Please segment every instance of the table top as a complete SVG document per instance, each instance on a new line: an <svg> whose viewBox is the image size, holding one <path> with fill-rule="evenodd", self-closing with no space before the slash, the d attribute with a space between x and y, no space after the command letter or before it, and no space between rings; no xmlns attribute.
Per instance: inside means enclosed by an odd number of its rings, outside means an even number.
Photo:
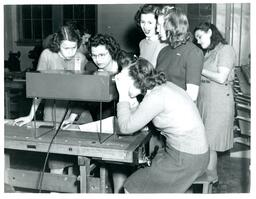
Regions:
<svg viewBox="0 0 256 199"><path fill-rule="evenodd" d="M50 151L50 153L64 154L82 156L90 157L98 159L119 162L134 163L138 163L138 148L149 141L151 134L147 131L141 131L136 133L132 135L126 135L120 136L113 134L98 133L77 131L64 130L60 130L60 131L53 141ZM34 128L30 125L21 127L5 124L4 128L5 136L5 149L9 149L30 151L43 152L47 152L50 143L55 133L54 129L50 127L42 126L38 128Z"/></svg>

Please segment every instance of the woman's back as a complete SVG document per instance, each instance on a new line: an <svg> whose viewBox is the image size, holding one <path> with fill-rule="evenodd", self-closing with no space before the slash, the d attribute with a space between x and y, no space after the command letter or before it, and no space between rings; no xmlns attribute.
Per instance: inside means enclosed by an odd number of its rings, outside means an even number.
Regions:
<svg viewBox="0 0 256 199"><path fill-rule="evenodd" d="M171 82L167 82L167 83L157 87L155 87L149 95L153 96L157 96L159 100L159 107L161 103L162 110L153 120L154 125L156 126L167 139L167 144L169 144L173 147L179 150L184 152L195 153L203 153L207 151L208 147L205 134L204 126L198 111L195 103L191 99L185 91Z"/></svg>

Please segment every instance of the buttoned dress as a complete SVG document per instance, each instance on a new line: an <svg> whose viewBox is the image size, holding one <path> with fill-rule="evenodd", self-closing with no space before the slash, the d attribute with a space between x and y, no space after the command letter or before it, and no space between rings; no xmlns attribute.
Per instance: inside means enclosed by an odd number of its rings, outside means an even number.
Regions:
<svg viewBox="0 0 256 199"><path fill-rule="evenodd" d="M217 72L219 67L226 67L230 69L230 72L226 81L222 84L214 81L202 75L201 78L201 83L197 102L199 111L204 123L208 141L211 150L220 151L225 151L231 149L233 146L233 133L234 111L234 107L233 90L232 88L234 76L234 68L236 56L233 47L229 45L224 45L220 43L212 50L206 53L205 55L203 68L213 72Z"/></svg>

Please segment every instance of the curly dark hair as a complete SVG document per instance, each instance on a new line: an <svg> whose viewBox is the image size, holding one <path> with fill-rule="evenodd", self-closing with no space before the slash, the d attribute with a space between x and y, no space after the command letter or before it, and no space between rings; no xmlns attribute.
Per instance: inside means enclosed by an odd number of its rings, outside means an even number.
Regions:
<svg viewBox="0 0 256 199"><path fill-rule="evenodd" d="M161 10L159 11L158 15L163 15L164 17L164 25L166 32L166 33L168 40L169 45L173 48L175 48L181 45L186 44L187 41L192 40L193 37L191 32L187 31L189 30L189 23L186 15L182 10L182 9L170 6L163 6Z"/></svg>
<svg viewBox="0 0 256 199"><path fill-rule="evenodd" d="M208 22L205 22L201 23L197 26L196 26L194 30L194 35L196 31L199 30L206 32L210 29L211 29L212 33L211 39L210 37L211 42L208 48L207 49L207 50L211 50L215 48L215 46L219 44L219 43L226 44L227 44L227 42L222 35L215 25Z"/></svg>
<svg viewBox="0 0 256 199"><path fill-rule="evenodd" d="M141 14L154 14L155 16L156 21L157 19L157 13L160 8L160 5L158 4L143 4L145 5L141 6L135 15L135 17L134 17L136 22L138 26L140 26Z"/></svg>
<svg viewBox="0 0 256 199"><path fill-rule="evenodd" d="M122 69L132 64L133 63L137 60L137 56L134 53L125 51L123 50L122 49L119 53L117 62L120 69Z"/></svg>
<svg viewBox="0 0 256 199"><path fill-rule="evenodd" d="M82 38L81 40L80 32L71 25L65 25L60 28L58 32L53 35L52 41L49 46L49 49L53 52L59 52L60 48L60 45L63 40L74 41L72 42L77 42L77 48L79 48L81 44Z"/></svg>
<svg viewBox="0 0 256 199"><path fill-rule="evenodd" d="M117 61L119 52L120 50L120 46L116 40L111 36L107 34L96 34L95 36L89 39L88 45L88 49L91 54L91 49L92 47L96 47L100 45L104 45L109 52L113 60Z"/></svg>
<svg viewBox="0 0 256 199"><path fill-rule="evenodd" d="M134 80L135 81L134 84L135 87L141 90L141 94L144 95L146 94L147 90L153 89L155 86L164 84L167 81L164 73L162 72L156 71L151 63L147 60L143 58L138 58L136 62L132 64L131 65L129 69L129 74Z"/></svg>

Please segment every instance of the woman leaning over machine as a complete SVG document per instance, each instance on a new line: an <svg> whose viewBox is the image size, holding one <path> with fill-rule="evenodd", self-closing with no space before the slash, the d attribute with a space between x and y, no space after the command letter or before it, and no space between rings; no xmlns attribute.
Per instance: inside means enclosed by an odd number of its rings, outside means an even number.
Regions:
<svg viewBox="0 0 256 199"><path fill-rule="evenodd" d="M167 81L164 73L156 71L151 63L140 57L137 61L124 68L115 78L117 87L119 94L119 102L117 105L117 114L119 127L122 134L131 134L141 129L151 121L166 139L166 144L165 148L160 149L153 160L151 167L142 168L133 173L126 181L124 185L126 192L133 193L181 193L186 191L191 185L196 178L204 173L209 161L209 156L208 145L203 124L199 113L195 103L191 99L187 93L181 88L172 83ZM143 99L136 109L131 109L129 101L141 94L145 97Z"/></svg>

